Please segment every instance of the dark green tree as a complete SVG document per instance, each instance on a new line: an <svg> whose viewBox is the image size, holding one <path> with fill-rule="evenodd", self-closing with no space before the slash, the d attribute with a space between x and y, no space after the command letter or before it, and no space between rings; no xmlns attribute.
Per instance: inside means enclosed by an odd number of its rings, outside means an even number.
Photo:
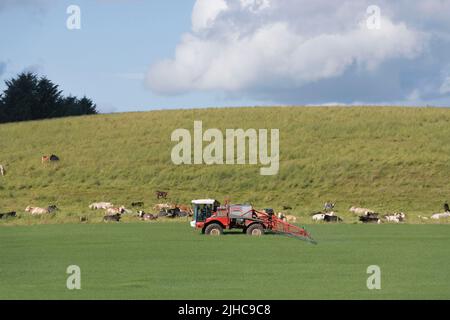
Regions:
<svg viewBox="0 0 450 320"><path fill-rule="evenodd" d="M91 100L85 97L81 99L72 96L64 97L58 86L45 77L38 78L36 74L27 72L19 74L17 77L5 82L6 86L4 93L0 97L0 122L11 122L42 119L70 116L74 116L97 113L96 106Z"/></svg>
<svg viewBox="0 0 450 320"><path fill-rule="evenodd" d="M38 102L37 94L38 82L39 82L37 76L31 73L23 73L18 75L18 77L6 81L5 83L7 87L2 96L3 109L5 114L6 120L1 122L10 122L28 120L32 120L32 106L35 106Z"/></svg>
<svg viewBox="0 0 450 320"><path fill-rule="evenodd" d="M91 100L86 97L79 99L73 96L67 96L62 101L63 108L66 112L66 116L75 116L84 115L97 114L96 106Z"/></svg>

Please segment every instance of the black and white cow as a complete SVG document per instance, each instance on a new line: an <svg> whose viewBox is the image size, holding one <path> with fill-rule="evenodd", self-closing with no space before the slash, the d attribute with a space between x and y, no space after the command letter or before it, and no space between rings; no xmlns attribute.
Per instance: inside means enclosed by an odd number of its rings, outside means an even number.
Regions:
<svg viewBox="0 0 450 320"><path fill-rule="evenodd" d="M368 214L359 217L359 221L363 222L364 223L374 223L381 224L381 220L378 216L378 214L374 213L370 212L372 213L366 213Z"/></svg>
<svg viewBox="0 0 450 320"><path fill-rule="evenodd" d="M9 212L5 213L0 213L0 219L3 219L16 217L16 212Z"/></svg>

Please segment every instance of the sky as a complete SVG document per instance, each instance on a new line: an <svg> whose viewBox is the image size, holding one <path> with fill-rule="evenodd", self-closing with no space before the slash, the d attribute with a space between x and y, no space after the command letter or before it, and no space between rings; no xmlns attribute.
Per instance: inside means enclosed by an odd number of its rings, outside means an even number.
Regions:
<svg viewBox="0 0 450 320"><path fill-rule="evenodd" d="M83 0L0 0L0 90L4 89L4 81L24 71L31 71L47 77L60 86L64 93L92 98L102 113L176 108L280 105L367 105L450 106L450 0L339 0ZM66 12L72 4L80 9L80 29L69 29L66 21L73 18L73 11Z"/></svg>

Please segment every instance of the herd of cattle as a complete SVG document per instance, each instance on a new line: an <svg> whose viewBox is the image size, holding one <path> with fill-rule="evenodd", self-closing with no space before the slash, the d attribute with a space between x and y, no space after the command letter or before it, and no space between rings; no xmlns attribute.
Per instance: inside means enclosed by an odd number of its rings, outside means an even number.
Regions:
<svg viewBox="0 0 450 320"><path fill-rule="evenodd" d="M186 205L162 203L156 205L152 208L152 212L158 212L155 214L147 213L140 208L144 207L144 202L140 201L131 203L132 210L122 206L116 206L110 202L96 202L89 205L89 209L94 210L104 210L103 221L107 222L112 221L119 222L124 214L145 221L152 221L162 217L168 218L193 217L193 212L191 206ZM395 223L405 222L406 216L403 212L382 215L370 209L352 206L348 211L357 216L359 221L363 223L372 223L381 224L382 222ZM335 204L328 202L325 203L323 211L312 213L311 217L313 221L330 223L343 222L343 219L336 214L335 208ZM33 216L40 216L54 214L60 209L56 205L51 205L45 208L29 206L23 210ZM443 206L445 212L433 214L430 218L421 216L417 216L422 220L426 220L430 219L437 220L450 217L450 209L447 203ZM297 217L292 215L285 215L279 211L278 218L290 223L297 223ZM17 217L16 212L8 212L4 213L0 213L0 219L13 218ZM79 222L88 222L88 216L81 216ZM291 210L290 208L285 207L282 209Z"/></svg>
<svg viewBox="0 0 450 320"><path fill-rule="evenodd" d="M141 210L136 210L135 212L122 206L115 206L110 202L97 202L89 205L89 209L94 210L104 210L103 221L107 222L110 221L120 221L123 215L127 214L136 217L142 220L147 221L156 220L160 217L172 218L183 217L192 217L193 213L191 208L189 206L183 205L158 204L152 208L159 213L155 214L151 214ZM52 205L45 208L28 206L24 211L33 216L42 216L56 213L60 209L56 206ZM17 212L8 212L6 213L0 213L0 219L13 218L17 217ZM133 208L141 207L145 206L143 202L136 202L131 204ZM80 222L86 222L89 220L87 216L80 217Z"/></svg>
<svg viewBox="0 0 450 320"><path fill-rule="evenodd" d="M158 204L153 207L154 212L155 211L159 213L155 214L147 213L142 210L137 210L136 215L139 219L146 221L156 220L160 217L174 218L181 217L191 217L193 214L192 210L189 206L176 204L173 205L165 203L167 204ZM111 202L97 202L89 205L90 210L105 210L105 214L102 221L115 221L119 222L124 214L133 215L133 210L128 209L123 206L118 207L113 205ZM144 202L134 202L131 204L133 208L142 207L144 206ZM84 216L85 219L82 221L88 221Z"/></svg>
<svg viewBox="0 0 450 320"><path fill-rule="evenodd" d="M352 214L358 216L359 221L363 223L372 223L381 224L382 222L399 223L406 221L406 214L402 212L398 212L387 214L382 215L370 209L352 206L349 210ZM335 211L333 211L335 204L328 202L324 204L324 209L322 212L318 212L311 214L313 221L336 222L341 222L344 220L337 216ZM444 213L436 213L431 216L431 219L438 220L450 217L450 208L446 202L444 205ZM430 218L418 215L421 220L429 220Z"/></svg>
<svg viewBox="0 0 450 320"><path fill-rule="evenodd" d="M191 206L165 203L153 206L153 211L158 213L153 215L142 210L136 210L135 217L145 221L157 220L160 217L174 218L179 217L192 217L193 214ZM370 209L352 206L349 210L353 214L358 216L359 221L363 223L375 223L379 224L383 222L400 223L405 221L406 215L402 212L381 215ZM97 202L88 206L92 210L104 210L105 214L102 221L120 221L123 214L133 215L133 210L128 209L123 206L115 206L110 202ZM336 214L334 203L326 202L321 212L311 213L312 221L335 222L341 222L344 220ZM46 208L28 206L24 211L34 216L53 214L59 210L56 205L51 205ZM449 206L446 202L444 205L444 212L434 214L430 217L420 216L417 217L422 220L438 220L446 218L450 218L450 210ZM297 217L292 215L286 215L281 212L277 214L278 218L291 223L297 222ZM42 156L41 160L43 164L50 162L59 162L60 158L53 154L49 156ZM167 199L169 193L165 191L155 191L156 199ZM0 213L0 219L13 218L17 217L16 212L8 212L4 213ZM141 208L145 205L143 201L130 203L133 208ZM5 166L0 164L0 176L6 176L6 171ZM80 222L85 222L89 219L85 216L80 218ZM292 210L291 206L283 206L283 210Z"/></svg>
<svg viewBox="0 0 450 320"><path fill-rule="evenodd" d="M349 210L354 215L358 216L359 221L363 223L375 223L380 224L384 221L385 222L399 223L405 221L406 215L402 212L381 215L370 209L352 206ZM324 211L311 214L313 221L336 222L341 222L344 220L336 215L336 211L333 211L335 207L335 203L327 202L324 206Z"/></svg>

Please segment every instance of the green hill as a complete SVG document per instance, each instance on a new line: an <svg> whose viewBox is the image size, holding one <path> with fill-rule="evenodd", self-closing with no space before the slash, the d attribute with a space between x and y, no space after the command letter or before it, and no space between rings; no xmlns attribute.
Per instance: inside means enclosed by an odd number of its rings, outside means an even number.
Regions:
<svg viewBox="0 0 450 320"><path fill-rule="evenodd" d="M257 208L272 207L279 211L284 204L293 207L290 213L305 217L311 212L320 210L326 200L336 201L338 210L348 222L357 221L346 213L351 205L368 207L381 212L403 211L410 215L410 222L419 214L424 215L440 212L444 201L450 200L450 110L430 108L348 107L337 108L273 107L267 108L242 108L177 110L92 116L0 125L0 164L6 165L7 175L0 178L0 212L12 210L22 212L27 205L44 206L56 204L62 211L53 218L38 219L22 218L21 223L77 221L79 215L89 214L88 204L95 201L108 201L129 206L132 201L145 201L147 210L157 202L153 193L157 190L169 191L169 202L188 203L195 198L213 197L219 200L229 197L234 202L252 202ZM170 140L172 131L178 128L192 129L195 120L203 120L203 128L234 129L263 128L280 130L280 172L274 176L260 176L261 165L174 165L171 160L171 150L176 143ZM41 155L57 154L61 159L59 164L41 164Z"/></svg>

